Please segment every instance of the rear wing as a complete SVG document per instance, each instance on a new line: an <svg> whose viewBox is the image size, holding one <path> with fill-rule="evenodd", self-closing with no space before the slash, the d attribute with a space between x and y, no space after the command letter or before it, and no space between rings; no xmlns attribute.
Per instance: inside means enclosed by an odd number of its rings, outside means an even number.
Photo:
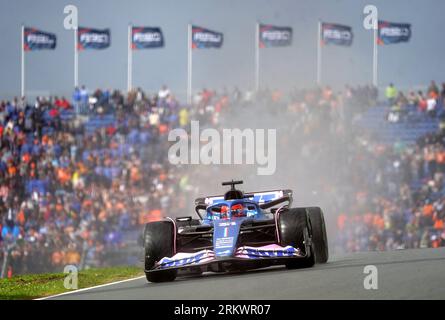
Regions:
<svg viewBox="0 0 445 320"><path fill-rule="evenodd" d="M288 189L283 189L285 190L280 190L262 191L244 194L244 198L257 202L261 206L270 203L285 197L292 201L292 190ZM195 199L195 206L207 206L215 204L224 201L224 195L218 195L214 196L210 196Z"/></svg>

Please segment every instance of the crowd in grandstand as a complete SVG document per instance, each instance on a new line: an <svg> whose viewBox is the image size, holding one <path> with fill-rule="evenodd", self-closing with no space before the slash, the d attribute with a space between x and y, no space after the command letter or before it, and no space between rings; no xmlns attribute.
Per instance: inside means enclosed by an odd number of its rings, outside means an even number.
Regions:
<svg viewBox="0 0 445 320"><path fill-rule="evenodd" d="M392 82L385 90L385 95L391 110L388 113L388 121L393 122L416 120L419 117L426 115L435 118L443 118L445 115L444 107L445 91L445 83L442 84L442 89L440 89L433 80L425 91L421 90L416 91L412 90L407 94L402 91L398 91Z"/></svg>
<svg viewBox="0 0 445 320"><path fill-rule="evenodd" d="M171 194L184 194L179 191L187 186L183 175L177 175L178 168L170 165L166 158L168 143L166 137L170 128L186 123L186 109L180 109L177 101L172 95L148 97L139 89L125 97L118 91L111 92L98 90L89 96L83 87L78 100L76 90L72 104L56 97L52 99L38 98L34 105L27 104L23 99L1 103L0 148L0 221L2 254L10 250L9 272L36 272L59 270L66 264L100 266L108 257L113 248L118 248L125 242L121 239L125 232L153 219L160 218L166 209L173 210L186 201L170 201ZM82 121L84 112L88 114L87 121Z"/></svg>
<svg viewBox="0 0 445 320"><path fill-rule="evenodd" d="M265 90L255 97L252 93L238 91L218 93L204 89L196 96L192 107L181 104L165 85L158 93L150 96L138 88L125 95L116 90L97 90L91 93L84 87L76 88L70 101L63 97L40 98L32 105L24 99L0 102L0 261L7 261L9 274L60 270L67 264L99 266L112 263L112 253L121 251L126 230L139 230L144 223L160 218L165 212L179 212L187 208L192 187L191 172L170 164L167 157L169 129L180 127L186 128L193 117L210 125L217 125L221 114L234 107L261 104L270 107L283 107L298 129L302 129L300 138L286 143L301 143L300 150L317 149L310 162L315 165L328 158L332 167L329 179L317 181L331 196L332 214L337 215L337 236L333 240L337 248L351 251L444 246L445 242L445 132L440 132L421 139L414 147L396 148L369 139L367 134L353 128L353 117L377 104L378 92L373 86L347 87L340 93L328 87L309 90L293 90L288 96L277 90ZM436 98L435 114L442 113L445 85L441 92L433 82L427 92L427 96ZM384 93L391 105L402 106L402 95L393 86ZM328 124L329 133L322 137L315 133ZM432 110L422 108L420 98L414 104L427 113Z"/></svg>
<svg viewBox="0 0 445 320"><path fill-rule="evenodd" d="M320 180L318 187L329 200L326 205L330 214L337 216L336 235L332 242L337 250L353 251L384 250L445 246L445 128L442 123L439 131L420 137L415 145L405 145L397 142L391 145L372 138L370 133L352 125L351 119L344 116L354 117L359 111L356 106L375 105L375 94L358 95L359 101L341 98L343 116L332 112L338 101L338 96L326 99L330 89L321 90L310 103L306 98L305 112L317 110L319 116L310 118L302 123L302 127L310 130L300 130L304 135L299 142L308 150L309 158L304 169L310 172L317 172ZM435 100L434 117L444 112L445 89L441 93L433 81L427 90L428 97ZM398 102L403 93L386 94L390 106ZM325 104L330 106L329 111L320 112ZM395 90L394 85L389 85L389 91ZM406 103L414 103L417 108L420 101ZM419 112L429 112L419 107ZM396 101L391 101L391 97L397 97ZM324 130L324 136L319 135ZM297 112L298 118L302 114Z"/></svg>
<svg viewBox="0 0 445 320"><path fill-rule="evenodd" d="M348 164L354 183L350 185L353 197L350 201L349 210L345 209L338 217L337 224L338 246L348 251L381 250L445 246L445 186L444 182L445 172L445 146L444 133L441 132L420 140L415 146L405 147L385 146L371 141L361 140L362 146L351 149L350 158Z"/></svg>

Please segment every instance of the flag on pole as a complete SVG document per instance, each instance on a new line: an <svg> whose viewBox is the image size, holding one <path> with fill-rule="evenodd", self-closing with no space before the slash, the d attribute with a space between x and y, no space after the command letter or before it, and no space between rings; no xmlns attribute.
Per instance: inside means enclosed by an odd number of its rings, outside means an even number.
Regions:
<svg viewBox="0 0 445 320"><path fill-rule="evenodd" d="M292 27L282 27L270 25L259 25L259 48L274 47L279 47L290 46L292 43Z"/></svg>
<svg viewBox="0 0 445 320"><path fill-rule="evenodd" d="M352 27L339 24L327 23L321 23L321 44L326 45L331 44L343 46L351 46L353 39Z"/></svg>
<svg viewBox="0 0 445 320"><path fill-rule="evenodd" d="M46 49L53 50L56 48L56 35L52 33L41 31L35 28L25 27L24 30L23 43L23 47L24 51L29 51Z"/></svg>
<svg viewBox="0 0 445 320"><path fill-rule="evenodd" d="M221 48L223 44L223 33L214 31L196 26L192 26L192 49L215 48Z"/></svg>
<svg viewBox="0 0 445 320"><path fill-rule="evenodd" d="M378 21L378 35L377 42L379 45L394 44L402 42L408 42L411 37L411 24L405 23L394 23L386 21Z"/></svg>
<svg viewBox="0 0 445 320"><path fill-rule="evenodd" d="M159 48L164 47L164 39L163 34L161 28L157 27L136 27L132 26L131 43L131 48L134 50L140 49Z"/></svg>
<svg viewBox="0 0 445 320"><path fill-rule="evenodd" d="M110 29L96 29L81 27L79 27L77 32L78 36L78 43L77 50L92 49L105 49L109 47L111 43Z"/></svg>
<svg viewBox="0 0 445 320"><path fill-rule="evenodd" d="M28 51L41 50L45 49L50 50L54 50L56 47L56 35L52 33L42 31L35 28L27 27L23 25L21 27L21 84L21 96L25 96L25 81L26 83L25 74L25 52Z"/></svg>

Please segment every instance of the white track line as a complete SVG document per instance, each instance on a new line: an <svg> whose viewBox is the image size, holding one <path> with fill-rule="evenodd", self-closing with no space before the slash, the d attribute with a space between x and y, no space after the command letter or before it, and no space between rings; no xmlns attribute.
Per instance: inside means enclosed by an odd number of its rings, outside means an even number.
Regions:
<svg viewBox="0 0 445 320"><path fill-rule="evenodd" d="M112 285L122 283L136 280L141 279L147 277L145 276L140 276L138 277L132 278L124 280L118 281L96 286L85 288L80 289L62 293L50 296L34 299L35 300L43 300L52 298L60 296L72 294L80 292L98 288Z"/></svg>

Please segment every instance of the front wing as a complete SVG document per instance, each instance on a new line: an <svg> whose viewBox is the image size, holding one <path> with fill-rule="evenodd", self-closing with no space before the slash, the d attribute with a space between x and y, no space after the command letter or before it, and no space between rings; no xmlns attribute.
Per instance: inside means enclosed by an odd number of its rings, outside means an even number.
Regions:
<svg viewBox="0 0 445 320"><path fill-rule="evenodd" d="M227 263L249 264L252 262L278 262L284 259L305 258L306 254L302 252L299 248L295 248L291 246L282 247L276 244L271 244L269 245L259 247L243 246L237 248L233 256L217 257L213 250L204 250L193 253L177 253L171 257L165 257L156 263L152 270L146 270L146 272L152 272L170 269L178 269L197 268L207 266L214 264Z"/></svg>

